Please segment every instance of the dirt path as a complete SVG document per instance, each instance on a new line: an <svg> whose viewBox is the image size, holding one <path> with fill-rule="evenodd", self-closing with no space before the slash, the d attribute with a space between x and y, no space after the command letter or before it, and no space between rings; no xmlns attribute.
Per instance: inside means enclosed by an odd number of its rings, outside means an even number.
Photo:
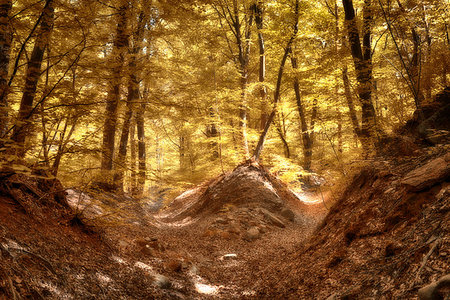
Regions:
<svg viewBox="0 0 450 300"><path fill-rule="evenodd" d="M191 279L195 287L199 299L215 299L220 298L224 299L243 298L255 296L254 287L258 285L259 274L267 272L274 261L281 261L296 249L312 232L316 224L324 215L323 199L316 194L312 193L297 194L303 200L295 214L303 214L306 203L309 215L316 214L316 218L307 223L300 217L296 218L296 222L286 222L285 228L274 227L269 229L256 240L250 241L243 239L245 232L222 236L208 234L208 225L218 218L222 220L224 214L210 215L201 220L198 219L160 223L161 234L159 238L166 241L170 245L174 245L171 250L180 255L188 257L189 268L187 274ZM237 219L238 210L227 214ZM168 218L168 213L164 212L161 216Z"/></svg>

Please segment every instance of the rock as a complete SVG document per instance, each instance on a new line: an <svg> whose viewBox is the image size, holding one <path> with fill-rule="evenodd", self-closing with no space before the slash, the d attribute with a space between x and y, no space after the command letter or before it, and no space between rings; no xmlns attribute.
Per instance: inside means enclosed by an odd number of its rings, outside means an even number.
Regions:
<svg viewBox="0 0 450 300"><path fill-rule="evenodd" d="M445 299L447 298L443 298L450 292L450 274L447 274L439 279L439 280L419 289L418 296L420 300L436 300Z"/></svg>
<svg viewBox="0 0 450 300"><path fill-rule="evenodd" d="M237 254L231 253L233 254L226 254L221 257L220 256L220 260L232 260L237 259Z"/></svg>
<svg viewBox="0 0 450 300"><path fill-rule="evenodd" d="M291 209L287 208L285 208L281 211L280 215L289 221L294 222L295 218L295 214L294 213Z"/></svg>
<svg viewBox="0 0 450 300"><path fill-rule="evenodd" d="M165 276L160 274L156 274L155 276L154 274L154 283L158 286L163 289L167 289L171 287L171 283L169 279Z"/></svg>
<svg viewBox="0 0 450 300"><path fill-rule="evenodd" d="M234 223L230 224L228 231L229 232L233 234L235 234L239 235L241 231L241 229L238 223L232 222Z"/></svg>
<svg viewBox="0 0 450 300"><path fill-rule="evenodd" d="M214 222L214 223L219 224L226 224L228 223L227 220L224 219L219 217L220 218L217 218Z"/></svg>
<svg viewBox="0 0 450 300"><path fill-rule="evenodd" d="M412 191L420 191L427 188L432 186L439 181L444 179L450 175L450 153L447 154L432 160L423 166L416 169L408 173L403 179L401 183Z"/></svg>
<svg viewBox="0 0 450 300"><path fill-rule="evenodd" d="M219 230L217 233L218 236L224 239L230 239L231 237L231 236L230 232L224 231L223 230Z"/></svg>
<svg viewBox="0 0 450 300"><path fill-rule="evenodd" d="M155 256L155 252L154 251L149 245L146 245L140 249L140 252L145 255L148 256L153 256L151 257Z"/></svg>
<svg viewBox="0 0 450 300"><path fill-rule="evenodd" d="M182 269L183 264L182 263L180 260L176 259L169 259L165 264L164 266L166 270L174 272L180 272Z"/></svg>
<svg viewBox="0 0 450 300"><path fill-rule="evenodd" d="M270 212L268 210L264 209L261 208L260 210L263 214L266 220L271 224L277 226L281 228L285 228L285 226L284 222L280 220L280 219Z"/></svg>
<svg viewBox="0 0 450 300"><path fill-rule="evenodd" d="M243 239L247 241L251 241L255 240L259 238L261 234L258 227L252 226L254 227L249 228L245 233Z"/></svg>

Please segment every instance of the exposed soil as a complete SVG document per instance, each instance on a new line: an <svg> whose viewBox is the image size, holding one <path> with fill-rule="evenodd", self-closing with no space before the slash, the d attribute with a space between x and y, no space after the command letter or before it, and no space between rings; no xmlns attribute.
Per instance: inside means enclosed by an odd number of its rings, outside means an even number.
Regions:
<svg viewBox="0 0 450 300"><path fill-rule="evenodd" d="M415 299L419 288L438 279L448 273L450 260L449 235L450 219L449 146L437 146L408 157L391 161L379 161L359 171L328 214L319 195L295 194L266 169L254 162L248 161L233 170L180 195L165 209L157 213L156 199L139 199L111 194L67 190L67 196L61 193L62 188L57 180L47 180L39 176L28 176L9 171L1 171L0 196L0 299L26 298L37 299L154 299L240 299L245 298L290 299Z"/></svg>

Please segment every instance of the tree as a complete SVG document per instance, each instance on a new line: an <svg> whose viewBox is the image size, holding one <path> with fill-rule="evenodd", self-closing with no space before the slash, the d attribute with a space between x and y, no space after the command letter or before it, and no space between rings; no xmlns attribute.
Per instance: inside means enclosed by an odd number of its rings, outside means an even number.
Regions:
<svg viewBox="0 0 450 300"><path fill-rule="evenodd" d="M128 21L128 1L122 0L117 11L117 23L115 37L112 47L111 60L110 59L112 65L109 91L107 96L103 131L102 154L101 167L102 171L111 173L103 174L103 184L105 188L110 188L112 184L111 179L113 167L115 144L115 136L117 124L117 113L120 95L120 89L124 57L128 44L128 35L127 31Z"/></svg>
<svg viewBox="0 0 450 300"><path fill-rule="evenodd" d="M2 0L0 3L0 139L4 137L6 133L7 128L8 116L8 101L7 99L9 86L8 85L8 72L10 57L10 49L12 37L11 28L9 20L9 16L12 5L12 0Z"/></svg>
<svg viewBox="0 0 450 300"><path fill-rule="evenodd" d="M360 38L355 16L355 12L352 0L343 0L345 16L345 21L349 43L356 73L358 84L358 96L361 102L362 114L362 121L361 134L364 138L363 145L368 153L373 146L377 128L376 123L376 116L371 97L372 93L372 67L371 29L373 16L372 13L371 0L365 0L363 8L363 22L362 31L363 41L361 46Z"/></svg>
<svg viewBox="0 0 450 300"><path fill-rule="evenodd" d="M20 103L20 107L14 129L11 139L15 142L16 153L18 157L23 158L26 152L25 145L25 140L30 133L31 127L30 119L33 113L33 103L39 78L41 73L41 66L44 54L45 48L48 44L54 20L54 9L52 0L47 0L42 11L42 17L39 28L36 35L34 47L27 65L27 69L25 77L25 82L22 99Z"/></svg>
<svg viewBox="0 0 450 300"><path fill-rule="evenodd" d="M135 103L138 98L139 100L139 91L140 73L137 67L137 57L140 53L142 48L144 28L148 18L142 10L138 17L137 25L132 37L132 45L129 51L129 59L128 72L129 72L127 96L126 102L127 104L126 111L123 122L121 135L119 144L119 148L117 160L118 168L114 175L115 177L114 181L116 190L123 192L124 182L123 184L124 175L124 171L126 167L126 161L127 149L129 137L131 120L135 110L136 105Z"/></svg>
<svg viewBox="0 0 450 300"><path fill-rule="evenodd" d="M268 118L263 131L261 134L254 152L253 157L254 160L258 161L260 157L268 131L277 111L277 106L280 96L281 83L285 64L289 54L291 51L292 44L297 36L298 31L299 9L299 2L300 1L296 0L294 10L294 19L293 32L290 38L287 43L281 62L278 73L277 82L274 94L274 102L272 111Z"/></svg>
<svg viewBox="0 0 450 300"><path fill-rule="evenodd" d="M236 45L238 54L237 52L236 56L227 35L225 37L230 47L230 52L237 65L240 77L241 101L239 108L239 126L241 130L241 141L245 156L248 156L249 150L247 132L247 86L249 82L249 71L251 31L254 15L254 10L246 6L244 1L241 8L238 0L232 0L232 7L229 6L221 1L215 7L216 10L220 18L225 20L234 37L234 44ZM243 11L243 18L241 15L240 11Z"/></svg>

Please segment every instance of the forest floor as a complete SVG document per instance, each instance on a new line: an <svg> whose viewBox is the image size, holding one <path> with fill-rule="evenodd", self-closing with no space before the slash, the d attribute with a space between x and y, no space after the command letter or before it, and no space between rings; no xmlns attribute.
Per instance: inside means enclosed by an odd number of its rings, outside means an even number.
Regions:
<svg viewBox="0 0 450 300"><path fill-rule="evenodd" d="M245 299L416 299L419 288L437 280L449 272L450 250L450 187L449 183L450 163L449 144L421 149L414 156L370 162L357 173L328 213L323 204L332 202L314 193L295 194L265 168L250 161L179 196L161 211L155 199L135 199L124 195L66 190L66 196L57 181L27 176L4 170L0 175L0 299Z"/></svg>

